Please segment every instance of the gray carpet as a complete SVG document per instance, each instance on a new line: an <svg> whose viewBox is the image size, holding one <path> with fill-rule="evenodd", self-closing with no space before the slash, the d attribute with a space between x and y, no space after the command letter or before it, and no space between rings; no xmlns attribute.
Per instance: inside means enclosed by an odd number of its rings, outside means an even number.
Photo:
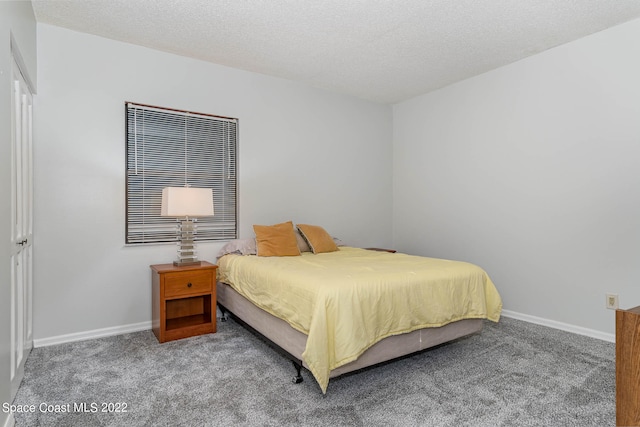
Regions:
<svg viewBox="0 0 640 427"><path fill-rule="evenodd" d="M290 362L232 320L218 324L218 333L159 345L150 331L34 349L27 360L25 377L14 404L37 405L35 414L14 413L17 426L205 426L237 425L280 426L287 425L326 426L615 426L615 348L614 344L503 317L498 325L487 321L482 332L424 352L331 381L325 397L309 372L303 371L304 383L296 385L290 381L296 371ZM93 402L100 412L103 403L126 403L126 413L91 413ZM38 410L42 403L71 409L71 413L49 413ZM85 402L88 412L73 412L75 405Z"/></svg>

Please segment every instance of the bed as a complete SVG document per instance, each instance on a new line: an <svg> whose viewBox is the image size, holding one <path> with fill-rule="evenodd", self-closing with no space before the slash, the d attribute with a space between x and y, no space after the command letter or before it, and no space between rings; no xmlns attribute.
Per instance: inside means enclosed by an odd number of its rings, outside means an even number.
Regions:
<svg viewBox="0 0 640 427"><path fill-rule="evenodd" d="M300 367L308 368L325 394L330 378L400 357L480 331L485 318L497 322L502 308L500 296L487 274L479 267L468 263L336 245L335 249L326 252L302 251L296 256L260 256L249 251L222 251L218 264L217 300L223 314L230 313L275 344L289 355L298 369L297 379L301 380Z"/></svg>

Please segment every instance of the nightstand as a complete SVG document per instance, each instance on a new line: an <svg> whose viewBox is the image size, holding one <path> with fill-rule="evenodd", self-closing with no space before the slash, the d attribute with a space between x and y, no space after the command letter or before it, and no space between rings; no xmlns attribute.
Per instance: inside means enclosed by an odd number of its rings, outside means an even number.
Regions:
<svg viewBox="0 0 640 427"><path fill-rule="evenodd" d="M216 294L215 287L217 266L204 261L199 265L178 267L171 264L165 264L151 265L152 275L152 329L160 343L198 335L216 332Z"/></svg>
<svg viewBox="0 0 640 427"><path fill-rule="evenodd" d="M396 250L392 249L378 248L371 247L369 248L363 248L367 250L380 251L392 253L396 253Z"/></svg>

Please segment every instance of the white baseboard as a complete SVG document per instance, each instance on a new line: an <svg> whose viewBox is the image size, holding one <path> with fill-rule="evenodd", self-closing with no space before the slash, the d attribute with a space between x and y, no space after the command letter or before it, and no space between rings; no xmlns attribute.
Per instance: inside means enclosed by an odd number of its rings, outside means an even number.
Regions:
<svg viewBox="0 0 640 427"><path fill-rule="evenodd" d="M561 322L551 320L503 309L502 314L503 316L532 323L557 329L602 340L610 342L615 342L615 334L606 333Z"/></svg>
<svg viewBox="0 0 640 427"><path fill-rule="evenodd" d="M6 418L4 423L4 427L15 427L15 420L12 413L9 413L7 418Z"/></svg>
<svg viewBox="0 0 640 427"><path fill-rule="evenodd" d="M42 347L77 341L117 335L152 329L151 321L134 324L100 329L46 338L33 340L34 347ZM502 310L502 315L506 317L541 325L606 341L611 342L615 342L615 335L556 321L516 312L508 310Z"/></svg>
<svg viewBox="0 0 640 427"><path fill-rule="evenodd" d="M147 321L139 323L120 326L93 330L63 335L40 339L34 339L33 342L34 347L42 347L77 341L92 339L123 334L151 329L152 327L151 321Z"/></svg>

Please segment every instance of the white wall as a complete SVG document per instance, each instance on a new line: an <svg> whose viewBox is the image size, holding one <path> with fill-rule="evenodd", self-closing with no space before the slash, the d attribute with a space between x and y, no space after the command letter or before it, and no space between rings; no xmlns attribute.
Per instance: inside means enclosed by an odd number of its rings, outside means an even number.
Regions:
<svg viewBox="0 0 640 427"><path fill-rule="evenodd" d="M618 293L622 308L640 306L640 50L640 20L636 20L394 106L394 247L417 254L465 260L482 265L488 272L503 296L505 309L606 333L614 333L614 312L605 308L605 292Z"/></svg>
<svg viewBox="0 0 640 427"><path fill-rule="evenodd" d="M639 21L633 21L400 104L391 108L315 89L289 81L236 70L45 25L38 25L38 94L36 98L35 197L35 340L73 333L146 322L150 319L149 264L171 261L175 249L172 245L124 247L124 101L132 101L239 118L240 237L252 237L252 223L268 224L288 220L320 224L352 245L390 246L415 254L467 260L485 267L502 293L507 310L609 333L613 333L613 312L604 309L604 292L619 293L622 307L640 305L640 264L638 173L634 163L640 153L638 115L640 107ZM201 244L202 258L212 260L221 244Z"/></svg>
<svg viewBox="0 0 640 427"><path fill-rule="evenodd" d="M129 101L239 118L239 220L241 237L253 237L252 224L269 224L289 220L322 225L332 234L353 245L387 245L391 244L392 108L314 89L296 83L233 69L50 26L38 24L38 65L39 93L35 100L36 119L34 156L35 168L35 245L34 332L36 340L151 321L150 264L170 262L175 258L175 245L124 247L125 195L125 157L124 102ZM213 261L221 244L199 244L201 259Z"/></svg>
<svg viewBox="0 0 640 427"><path fill-rule="evenodd" d="M12 102L11 92L13 85L11 79L12 59L10 38L12 34L15 41L27 73L32 81L36 79L36 24L30 2L9 1L0 3L0 197L3 201L0 205L0 404L10 401L10 367L11 285L11 204L7 201L11 201L11 143L12 139L11 128L11 112ZM8 415L0 410L0 427L6 424Z"/></svg>

